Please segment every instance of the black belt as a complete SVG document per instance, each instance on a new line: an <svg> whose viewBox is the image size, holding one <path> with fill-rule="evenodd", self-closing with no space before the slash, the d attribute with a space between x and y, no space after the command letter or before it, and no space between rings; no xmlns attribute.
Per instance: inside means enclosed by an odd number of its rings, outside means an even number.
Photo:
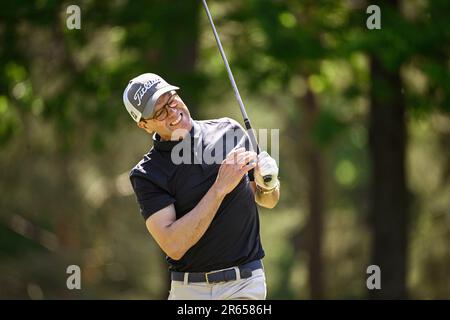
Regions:
<svg viewBox="0 0 450 320"><path fill-rule="evenodd" d="M207 273L199 272L188 272L188 283L193 282L197 282L216 283L223 282L232 281L237 279L236 270L232 268L219 271L205 272ZM240 273L240 278L250 278L252 275L252 271L263 268L261 260L257 260L238 266L238 269ZM171 274L171 279L174 281L184 281L185 273L172 271Z"/></svg>

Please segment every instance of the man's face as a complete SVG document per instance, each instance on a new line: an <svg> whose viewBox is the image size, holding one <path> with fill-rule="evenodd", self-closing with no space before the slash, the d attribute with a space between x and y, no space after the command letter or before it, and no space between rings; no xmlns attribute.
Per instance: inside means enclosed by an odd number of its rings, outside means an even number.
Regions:
<svg viewBox="0 0 450 320"><path fill-rule="evenodd" d="M179 133L181 128L189 132L192 126L190 114L188 109L184 103L175 91L171 91L164 94L157 100L152 118L138 122L138 126L149 132L155 131L160 135L163 140L176 140L180 138L179 136L173 138L172 134L176 129Z"/></svg>

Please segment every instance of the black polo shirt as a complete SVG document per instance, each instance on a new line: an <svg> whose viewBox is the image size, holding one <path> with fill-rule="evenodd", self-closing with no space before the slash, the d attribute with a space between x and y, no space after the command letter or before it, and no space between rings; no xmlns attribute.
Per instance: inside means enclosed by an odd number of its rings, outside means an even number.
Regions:
<svg viewBox="0 0 450 320"><path fill-rule="evenodd" d="M142 216L146 219L154 213L173 203L177 219L191 211L199 202L215 182L221 162L232 148L238 145L249 147L248 137L239 123L229 118L223 118L218 120L194 121L190 135L181 141L160 141L158 134L153 137L154 146L130 172L130 179L137 198ZM225 197L209 227L199 241L179 260L174 260L168 257L169 269L174 271L205 272L243 264L263 257L264 253L260 240L259 215L250 184L252 173L243 178L234 190Z"/></svg>

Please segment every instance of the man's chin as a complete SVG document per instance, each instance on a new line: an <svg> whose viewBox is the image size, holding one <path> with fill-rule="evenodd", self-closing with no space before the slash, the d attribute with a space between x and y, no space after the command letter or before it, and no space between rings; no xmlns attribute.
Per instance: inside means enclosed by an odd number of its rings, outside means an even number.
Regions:
<svg viewBox="0 0 450 320"><path fill-rule="evenodd" d="M184 126L179 126L177 127L178 128L172 129L171 138L172 141L175 141L183 139L190 131L187 126L183 125Z"/></svg>

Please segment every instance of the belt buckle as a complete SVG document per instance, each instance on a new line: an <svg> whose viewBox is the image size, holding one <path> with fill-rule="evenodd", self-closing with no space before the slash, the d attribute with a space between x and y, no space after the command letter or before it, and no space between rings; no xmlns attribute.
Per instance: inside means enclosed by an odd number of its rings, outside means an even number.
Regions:
<svg viewBox="0 0 450 320"><path fill-rule="evenodd" d="M210 282L209 277L207 277L211 274L214 274L223 272L225 270L220 270L222 271L215 271L207 272L205 273L206 283L209 284L218 283L227 282L225 281L216 281Z"/></svg>
<svg viewBox="0 0 450 320"><path fill-rule="evenodd" d="M230 280L226 280L226 278L224 275L224 280L220 281L218 281L210 282L209 277L207 277L211 274L221 273L224 272L231 271L231 270L235 272L235 274L236 276L236 272L240 272L238 271L236 271L235 268L228 268L230 269L219 270L221 271L216 271L206 272L205 274L206 282L207 284L216 283L224 283ZM237 279L237 276L236 277Z"/></svg>

